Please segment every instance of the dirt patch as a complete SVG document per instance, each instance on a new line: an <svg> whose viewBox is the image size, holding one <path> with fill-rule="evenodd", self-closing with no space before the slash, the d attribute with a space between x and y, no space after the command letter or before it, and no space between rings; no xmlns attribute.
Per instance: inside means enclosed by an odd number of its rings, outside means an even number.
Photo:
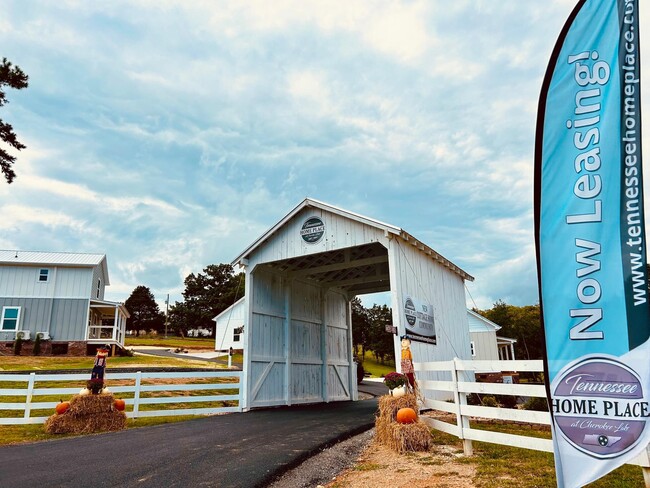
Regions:
<svg viewBox="0 0 650 488"><path fill-rule="evenodd" d="M386 447L374 443L366 449L358 459L354 467L343 472L325 486L329 488L367 488L373 486L389 486L397 488L463 488L474 487L473 480L476 471L473 465L458 461L463 454L457 453L457 448L446 446L435 446L427 452L411 453L399 455Z"/></svg>
<svg viewBox="0 0 650 488"><path fill-rule="evenodd" d="M367 488L381 486L401 488L474 488L473 479L477 473L473 464L466 461L458 447L445 445L435 445L426 452L399 454L374 442L374 429L335 445L318 454L277 480L270 488Z"/></svg>

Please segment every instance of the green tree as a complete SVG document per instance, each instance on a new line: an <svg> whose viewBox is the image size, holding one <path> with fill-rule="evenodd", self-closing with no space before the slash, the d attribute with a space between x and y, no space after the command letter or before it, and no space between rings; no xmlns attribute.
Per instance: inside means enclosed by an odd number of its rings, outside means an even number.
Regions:
<svg viewBox="0 0 650 488"><path fill-rule="evenodd" d="M370 322L367 309L362 305L361 301L358 297L354 297L351 302L352 312L352 325L353 343L355 347L355 352L360 349L362 361L365 356L365 352L370 348Z"/></svg>
<svg viewBox="0 0 650 488"><path fill-rule="evenodd" d="M178 304L174 306L176 316L174 320L185 320L185 325L178 324L180 329L186 331L192 328L205 328L211 330L211 336L214 337L215 324L213 318L231 305L244 294L244 273L235 274L232 266L228 264L219 264L217 265L210 265L203 269L203 273L191 274L185 278L184 304L181 308Z"/></svg>
<svg viewBox="0 0 650 488"><path fill-rule="evenodd" d="M517 358L534 359L542 359L544 354L544 347L542 335L540 309L539 305L516 306L507 304L500 300L494 304L492 309L479 311L479 313L498 325L502 327L498 334L506 337L517 339L516 351Z"/></svg>
<svg viewBox="0 0 650 488"><path fill-rule="evenodd" d="M155 300L154 296L148 287L141 285L135 288L125 303L125 306L129 312L130 316L126 325L127 330L135 330L137 336L140 330L152 330L161 331L164 326L164 316L160 310Z"/></svg>
<svg viewBox="0 0 650 488"><path fill-rule="evenodd" d="M8 102L4 88L7 87L19 90L28 87L28 77L18 66L14 66L4 57L0 66L0 107L4 106ZM10 146L17 150L24 149L26 146L19 142L13 128L10 124L4 122L0 118L0 139ZM8 184L12 182L16 175L12 167L16 159L4 149L0 147L0 168Z"/></svg>
<svg viewBox="0 0 650 488"><path fill-rule="evenodd" d="M168 323L170 330L179 336L185 337L189 329L193 328L195 323L200 319L198 312L196 312L184 302L175 302L175 305L170 306L168 316Z"/></svg>
<svg viewBox="0 0 650 488"><path fill-rule="evenodd" d="M386 359L393 358L394 354L394 334L386 331L387 326L392 325L392 310L386 305L380 305L374 304L368 311L370 326L370 348L373 352L377 360L383 364Z"/></svg>

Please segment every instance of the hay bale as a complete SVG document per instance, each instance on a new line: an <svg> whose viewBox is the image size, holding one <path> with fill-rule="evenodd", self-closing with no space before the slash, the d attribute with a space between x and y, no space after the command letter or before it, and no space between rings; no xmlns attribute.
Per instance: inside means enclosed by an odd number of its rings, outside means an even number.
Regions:
<svg viewBox="0 0 650 488"><path fill-rule="evenodd" d="M115 409L113 405L115 400L112 394L103 394L99 395L88 395L84 396L76 395L70 400L70 408L64 414L55 414L48 418L45 424L45 432L57 434L63 433L84 434L121 430L126 428L126 415L122 412Z"/></svg>
<svg viewBox="0 0 650 488"><path fill-rule="evenodd" d="M74 416L82 416L94 414L101 414L113 410L113 407L115 399L112 394L104 394L94 395L75 395L70 401L70 406L67 412Z"/></svg>
<svg viewBox="0 0 650 488"><path fill-rule="evenodd" d="M375 441L399 453L410 451L425 451L430 448L432 439L430 430L423 422L419 421L417 398L415 394L410 393L400 397L394 397L386 395L379 398L379 414L376 419L375 426L376 430L375 435ZM396 415L400 408L412 408L418 416L418 422L410 424L401 424L396 422Z"/></svg>
<svg viewBox="0 0 650 488"><path fill-rule="evenodd" d="M386 418L394 421L398 410L402 408L411 408L418 413L417 399L416 395L412 393L407 393L406 395L399 397L395 397L388 395L384 395L379 398L379 418Z"/></svg>
<svg viewBox="0 0 650 488"><path fill-rule="evenodd" d="M432 443L432 436L430 430L423 422L419 421L418 422L409 424L402 424L395 422L391 423L388 427L389 435L387 436L388 442L384 445L399 453L403 453L411 451L428 451Z"/></svg>

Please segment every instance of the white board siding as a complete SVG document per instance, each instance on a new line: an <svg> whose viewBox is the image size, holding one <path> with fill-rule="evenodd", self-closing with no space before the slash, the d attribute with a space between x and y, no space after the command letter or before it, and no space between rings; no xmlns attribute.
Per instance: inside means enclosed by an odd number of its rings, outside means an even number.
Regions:
<svg viewBox="0 0 650 488"><path fill-rule="evenodd" d="M31 331L34 338L36 332L49 331L53 341L81 341L85 340L86 329L85 322L90 300L76 299L21 298L0 298L0 310L5 306L20 306L21 310L19 329ZM5 341L14 340L14 332L0 332L0 340Z"/></svg>
<svg viewBox="0 0 650 488"><path fill-rule="evenodd" d="M286 380L286 336L285 285L284 281L280 276L269 273L262 269L258 269L246 282L252 286L247 292L247 300L250 300L251 316L248 327L244 331L247 336L246 342L250 365L247 384L247 408L259 406L284 404L286 400L287 385Z"/></svg>
<svg viewBox="0 0 650 488"><path fill-rule="evenodd" d="M327 401L351 400L351 388L356 387L356 376L354 380L355 384L351 384L350 375L350 365L352 361L351 326L348 322L348 313L349 303L346 296L331 290L326 296L324 309L327 334L326 341L327 381Z"/></svg>
<svg viewBox="0 0 650 488"><path fill-rule="evenodd" d="M398 334L395 338L395 350L398 366L401 355L401 347L399 337L405 333L404 296L408 295L432 306L437 339L437 346L412 341L411 348L414 362L444 361L456 357L469 360L471 357L464 284L464 280L456 273L436 262L415 247L399 237L394 237L389 244L390 281L393 304L393 324L398 327ZM419 380L451 380L450 374L445 372L426 372L415 377ZM439 399L445 399L443 394Z"/></svg>
<svg viewBox="0 0 650 488"><path fill-rule="evenodd" d="M250 374L248 380L248 407L351 399L349 377L351 354L348 325L346 317L347 299L339 292L327 291L312 283L285 278L259 267L249 280L251 284L252 326L245 330L250 363Z"/></svg>
<svg viewBox="0 0 650 488"><path fill-rule="evenodd" d="M91 285L90 296L94 299L104 300L104 294L106 283L106 277L103 270L102 266L94 266L93 270ZM97 295L97 285L99 279L100 281L99 297Z"/></svg>
<svg viewBox="0 0 650 488"><path fill-rule="evenodd" d="M246 306L245 299L242 298L230 307L213 319L216 323L215 336L215 350L221 351L226 350L230 348L239 349L244 349L244 333L240 334L240 340L237 342L234 341L234 329L244 326L245 322Z"/></svg>
<svg viewBox="0 0 650 488"><path fill-rule="evenodd" d="M318 286L298 280L287 281L290 295L290 338L288 352L289 375L290 383L289 400L291 404L310 402L323 401L323 377L322 373L323 363L321 356L321 327L322 323L321 308L322 290Z"/></svg>
<svg viewBox="0 0 650 488"><path fill-rule="evenodd" d="M52 316L52 320L50 330L50 334L53 340L72 341L85 341L87 326L86 321L90 303L89 300L77 299L64 299L66 300L55 299L53 303Z"/></svg>
<svg viewBox="0 0 650 488"><path fill-rule="evenodd" d="M35 298L39 297L58 298L90 298L89 290L92 273L91 268L68 268L41 266L36 267L20 266L1 266L0 271L0 297L18 297ZM50 269L48 282L39 282L38 278L40 269Z"/></svg>
<svg viewBox="0 0 650 488"><path fill-rule="evenodd" d="M475 348L475 356L472 357L473 360L499 360L496 335L496 330L491 331L477 332L470 332L470 340L474 342Z"/></svg>
<svg viewBox="0 0 650 488"><path fill-rule="evenodd" d="M28 330L33 332L47 330L46 326L51 305L51 299L36 299L14 298L0 298L0 311L5 307L21 307L18 328L20 330ZM15 333L12 331L0 332L0 341L13 341L15 338Z"/></svg>
<svg viewBox="0 0 650 488"><path fill-rule="evenodd" d="M251 268L259 263L276 261L289 258L356 246L374 242L386 242L383 231L374 227L347 219L338 215L316 208L305 208L267 240L264 244L251 255L249 261ZM305 220L313 215L322 219L325 225L325 234L318 243L310 244L305 242L300 236L300 230Z"/></svg>

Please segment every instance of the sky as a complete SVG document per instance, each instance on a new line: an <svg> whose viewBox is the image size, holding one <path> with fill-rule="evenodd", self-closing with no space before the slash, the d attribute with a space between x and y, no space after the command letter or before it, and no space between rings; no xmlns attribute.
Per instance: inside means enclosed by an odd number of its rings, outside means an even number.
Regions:
<svg viewBox="0 0 650 488"><path fill-rule="evenodd" d="M105 298L123 302L137 285L148 286L161 304L169 292L172 302L182 299L184 277L211 264L228 263L307 196L403 228L475 277L467 286L468 307L488 308L499 299L518 306L538 303L533 224L533 167L536 112L540 88L553 45L575 2L571 0L373 1L327 0L222 1L146 0L91 2L81 0L4 0L0 5L0 54L29 74L29 88L7 93L10 103L0 109L0 119L11 124L26 149L17 153L16 180L10 186L0 181L0 249L106 253L111 283ZM650 17L642 9L641 28L650 27Z"/></svg>

